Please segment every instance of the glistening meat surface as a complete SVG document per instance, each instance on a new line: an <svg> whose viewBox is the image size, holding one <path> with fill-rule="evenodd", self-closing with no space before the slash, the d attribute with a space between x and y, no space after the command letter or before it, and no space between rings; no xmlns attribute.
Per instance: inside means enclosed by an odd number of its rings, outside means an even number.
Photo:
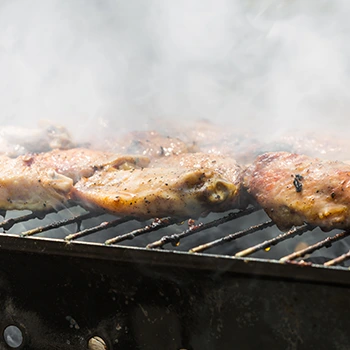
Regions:
<svg viewBox="0 0 350 350"><path fill-rule="evenodd" d="M190 169L196 169L206 171L208 170L213 171L227 181L235 186L235 191L236 195L232 197L232 207L246 207L246 197L242 190L242 173L243 171L241 166L237 164L236 160L228 156L203 153L197 152L199 153L190 153L160 158L152 160L149 166L153 168L161 168L178 167Z"/></svg>
<svg viewBox="0 0 350 350"><path fill-rule="evenodd" d="M51 168L43 168L32 166L22 157L14 159L3 156L0 159L0 209L5 210L17 209L19 210L24 209L36 211L44 211L53 208L57 208L64 205L68 198L71 189L73 185L73 180L66 176L59 174Z"/></svg>
<svg viewBox="0 0 350 350"><path fill-rule="evenodd" d="M303 155L284 152L275 152L261 155L256 160L247 170L244 176L244 184L257 201L281 230L286 230L294 226L299 226L306 222L312 225L319 226L326 231L337 228L346 229L350 227L350 165L335 161L325 161Z"/></svg>
<svg viewBox="0 0 350 350"><path fill-rule="evenodd" d="M74 182L78 181L81 177L87 177L92 175L97 169L108 168L133 168L139 166L146 166L149 162L148 158L139 156L119 155L85 149L73 149L69 150L57 150L45 153L35 154L29 154L12 159L6 156L0 156L0 209L6 210L15 209L25 209L35 211L42 211L63 206L70 197L70 192Z"/></svg>
<svg viewBox="0 0 350 350"><path fill-rule="evenodd" d="M97 171L91 178L83 178L73 187L72 194L73 198L81 202L83 206L90 206L104 209L117 215L130 215L142 219L157 217L172 216L180 218L198 217L206 214L210 211L224 211L236 207L238 191L237 186L232 182L228 181L215 171L206 169L168 168L143 168L145 169Z"/></svg>

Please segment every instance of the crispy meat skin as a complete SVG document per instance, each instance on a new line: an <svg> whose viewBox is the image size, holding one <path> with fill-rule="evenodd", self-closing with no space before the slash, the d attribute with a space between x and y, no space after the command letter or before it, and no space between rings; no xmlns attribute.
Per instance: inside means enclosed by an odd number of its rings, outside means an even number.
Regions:
<svg viewBox="0 0 350 350"><path fill-rule="evenodd" d="M246 207L246 198L242 191L242 175L243 171L241 166L237 164L235 160L228 156L203 153L188 153L179 155L155 159L150 163L150 167L162 167L166 168L171 167L178 167L192 169L198 169L204 171L213 171L223 178L226 181L233 184L235 188L235 195L231 196L232 202L232 208L242 208ZM228 207L227 202L224 207Z"/></svg>
<svg viewBox="0 0 350 350"><path fill-rule="evenodd" d="M145 168L144 169L99 171L89 178L83 178L73 187L72 194L74 199L81 201L82 205L101 208L117 215L131 215L141 219L156 217L172 216L181 218L198 217L212 211L224 211L231 208L238 190L234 184L225 180L216 172L210 170L177 168Z"/></svg>
<svg viewBox="0 0 350 350"><path fill-rule="evenodd" d="M299 226L305 222L320 227L325 231L337 228L346 229L350 227L350 165L335 161L325 161L302 155L284 152L262 154L246 171L244 178L244 184L270 217L281 230L287 230L294 226Z"/></svg>

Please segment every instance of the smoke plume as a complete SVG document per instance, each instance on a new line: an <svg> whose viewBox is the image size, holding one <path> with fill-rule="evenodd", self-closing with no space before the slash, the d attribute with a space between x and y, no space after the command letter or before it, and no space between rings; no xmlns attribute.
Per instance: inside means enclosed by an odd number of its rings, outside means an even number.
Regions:
<svg viewBox="0 0 350 350"><path fill-rule="evenodd" d="M255 0L246 1L212 0L145 1L89 0L62 1L54 0L14 0L0 2L0 119L2 124L32 125L43 119L55 121L73 129L77 137L104 131L116 134L126 129L154 128L159 119L183 121L207 118L219 124L251 128L259 125L258 129L270 133L292 127L300 128L346 130L349 124L349 50L348 38L350 33L349 16L350 5L349 1Z"/></svg>

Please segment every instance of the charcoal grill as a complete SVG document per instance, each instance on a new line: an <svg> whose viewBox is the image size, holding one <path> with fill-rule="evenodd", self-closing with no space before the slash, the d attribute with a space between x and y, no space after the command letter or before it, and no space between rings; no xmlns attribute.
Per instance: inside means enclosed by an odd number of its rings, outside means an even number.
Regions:
<svg viewBox="0 0 350 350"><path fill-rule="evenodd" d="M279 232L263 212L253 207L209 217L204 220L180 222L172 218L157 219L141 223L130 217L118 218L99 212L89 212L73 204L64 210L43 215L27 212L2 213L4 217L0 225L3 231L0 235L0 261L1 349L201 349L348 349L350 342L348 331L350 324L346 313L350 283L347 261L350 257L347 239L350 232L335 231L324 233L307 225L293 229L285 233ZM307 242L306 247L295 252L293 247L300 241Z"/></svg>

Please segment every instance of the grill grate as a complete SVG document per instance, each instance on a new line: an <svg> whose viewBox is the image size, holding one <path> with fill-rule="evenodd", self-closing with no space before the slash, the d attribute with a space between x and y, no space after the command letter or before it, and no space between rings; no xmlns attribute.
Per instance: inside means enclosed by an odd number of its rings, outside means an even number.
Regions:
<svg viewBox="0 0 350 350"><path fill-rule="evenodd" d="M235 254L235 256L240 257L245 257L254 253L260 250L265 249L269 250L271 246L277 245L279 243L285 240L292 238L297 235L300 235L312 229L307 225L303 225L303 226L296 228L293 229L285 233L281 234L280 234L276 237L256 245L248 248Z"/></svg>
<svg viewBox="0 0 350 350"><path fill-rule="evenodd" d="M151 249L163 247L165 244L170 243L174 246L177 246L181 239L189 236L209 228L215 227L233 220L250 214L258 209L251 208L246 210L235 213L231 213L219 219L210 222L205 224L201 223L197 224L198 225L191 224L189 228L179 234L174 234L169 236L165 236L161 238L161 239L157 241L147 245L147 248L151 248ZM192 221L189 222L192 223Z"/></svg>
<svg viewBox="0 0 350 350"><path fill-rule="evenodd" d="M219 239L213 241L193 248L189 251L192 252L203 252L203 251L225 243L247 235L258 231L274 225L273 221L270 221L257 225L252 226L245 230L240 231L223 237Z"/></svg>
<svg viewBox="0 0 350 350"><path fill-rule="evenodd" d="M40 237L57 240L72 244L78 240L108 246L141 247L150 250L181 251L194 254L204 252L218 256L217 249L221 255L236 257L243 257L252 256L261 251L267 254L274 249L274 254L266 255L263 259L270 260L276 260L282 263L289 263L317 265L313 259L312 254L319 252L323 248L329 248L334 242L343 241L343 251L339 252L339 247L331 255L324 259L323 266L343 266L350 257L349 245L346 240L350 232L341 232L324 238L325 233L306 224L284 233L278 231L274 222L270 220L266 221L266 216L261 209L253 207L243 210L224 214L197 222L193 220L182 222L170 217L157 219L143 223L139 222L132 217L117 218L100 212L89 212L78 206L73 206L57 212L52 212L42 215L35 213L7 212L3 213L4 219L0 223L0 227L3 231L1 235L13 235L27 239L33 239ZM305 248L295 250L295 245L288 244L288 250L271 248L281 246L282 241L290 241L298 237L301 243L306 235L312 234L312 238ZM251 216L258 212L260 223L252 224ZM227 230L234 231L228 234ZM34 225L34 228L26 228ZM158 237L155 231L159 231ZM215 253L211 252L216 249Z"/></svg>

